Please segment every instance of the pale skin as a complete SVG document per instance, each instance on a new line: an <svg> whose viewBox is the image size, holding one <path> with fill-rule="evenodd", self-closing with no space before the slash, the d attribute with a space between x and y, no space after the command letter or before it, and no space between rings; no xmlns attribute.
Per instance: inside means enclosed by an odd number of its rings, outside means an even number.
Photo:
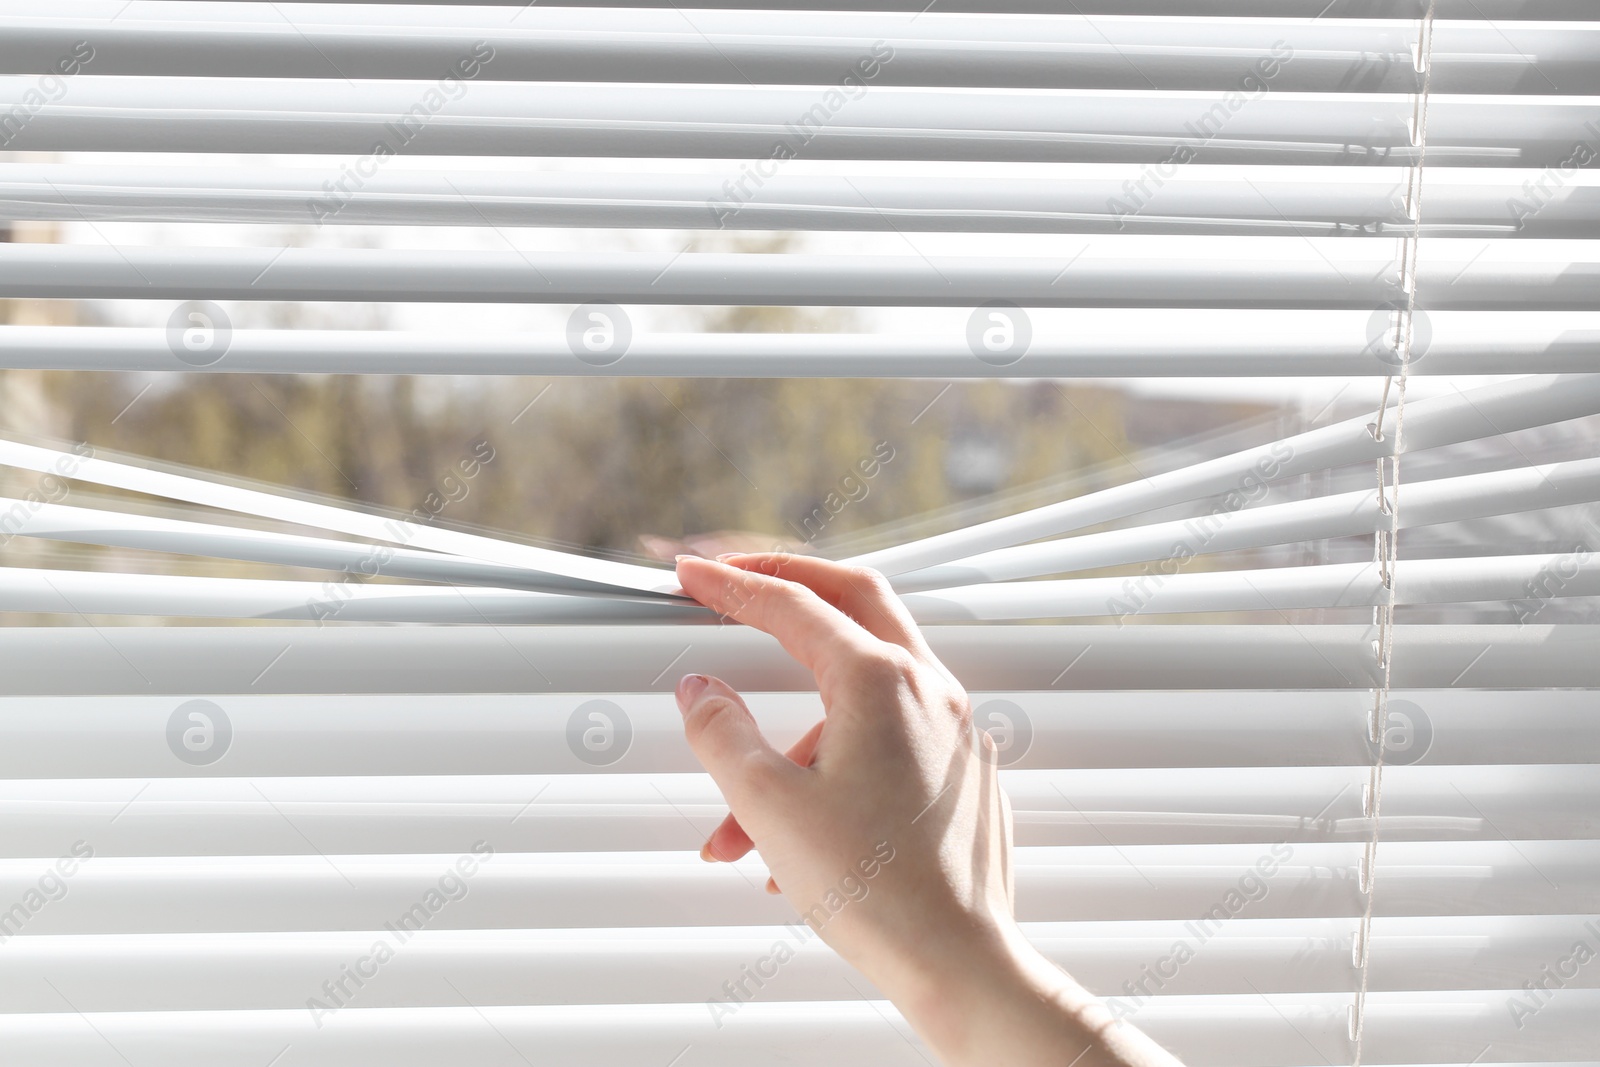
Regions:
<svg viewBox="0 0 1600 1067"><path fill-rule="evenodd" d="M972 730L969 698L957 680L940 664L887 582L873 571L786 553L733 554L716 561L681 555L677 576L686 594L728 618L767 632L815 676L825 717L785 754L767 742L740 695L719 679L688 674L676 689L688 742L727 800L731 814L710 836L701 855L712 862L732 862L756 848L772 874L768 892L780 891L804 916L887 844L894 858L875 866L865 895L846 904L821 925L820 936L889 998L946 1067L1175 1067L1180 1062L1127 1021L1117 1022L1100 1003L1026 941L1015 919L1010 807L997 781L992 740Z"/></svg>

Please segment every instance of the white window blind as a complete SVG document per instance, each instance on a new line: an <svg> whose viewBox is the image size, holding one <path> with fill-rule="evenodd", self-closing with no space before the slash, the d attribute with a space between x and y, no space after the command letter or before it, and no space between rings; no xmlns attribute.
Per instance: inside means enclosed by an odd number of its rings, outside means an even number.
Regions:
<svg viewBox="0 0 1600 1067"><path fill-rule="evenodd" d="M82 227L85 240L0 244L0 297L147 303L166 324L0 324L0 369L92 372L842 378L1351 379L1376 403L1272 438L1177 447L1127 479L977 522L907 515L898 540L840 554L888 574L999 742L1016 821L1018 918L1047 954L1191 1065L1600 1064L1600 327L1600 20L1579 0L1083 0L1079 2L674 5L82 2L60 10L0 0L0 218ZM766 894L760 857L709 866L692 854L727 810L683 742L671 687L692 670L740 687L776 744L792 743L815 719L810 677L761 634L728 626L677 595L672 573L131 456L12 434L0 441L0 466L83 488L69 502L20 493L0 501L0 608L54 619L0 630L0 1064L544 1065L925 1064L929 1056L889 1006ZM558 230L804 233L816 243L780 253L451 247L430 235ZM806 333L632 330L626 307L877 308L879 328ZM450 326L387 330L232 326L225 309L267 302L437 304ZM588 307L567 332L460 327L478 307L528 304ZM114 549L121 570L39 565L59 543ZM1357 560L1226 555L1362 539ZM392 248L318 240L327 228L401 234ZM273 578L216 577L218 559L282 567ZM748 978L779 941L799 950L774 976Z"/></svg>

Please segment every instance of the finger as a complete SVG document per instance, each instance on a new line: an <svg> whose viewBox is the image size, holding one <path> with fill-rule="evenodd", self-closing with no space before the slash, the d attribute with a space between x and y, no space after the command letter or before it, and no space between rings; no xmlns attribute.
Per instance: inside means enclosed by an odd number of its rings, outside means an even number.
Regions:
<svg viewBox="0 0 1600 1067"><path fill-rule="evenodd" d="M777 895L781 894L781 889L773 878L769 877L766 884L766 893L773 895Z"/></svg>
<svg viewBox="0 0 1600 1067"><path fill-rule="evenodd" d="M719 556L719 560L730 566L799 583L811 589L823 600L849 616L874 636L918 653L926 649L920 630L887 580L878 572L817 557L778 553L750 553Z"/></svg>
<svg viewBox="0 0 1600 1067"><path fill-rule="evenodd" d="M715 782L735 813L760 804L779 803L786 784L797 779L801 770L767 741L738 693L718 679L692 673L681 680L676 691L677 702L684 717L685 733L691 749Z"/></svg>
<svg viewBox="0 0 1600 1067"><path fill-rule="evenodd" d="M827 720L820 720L786 752L788 758L799 766L808 767L813 763L818 745Z"/></svg>
<svg viewBox="0 0 1600 1067"><path fill-rule="evenodd" d="M708 838L700 853L702 858L712 862L733 862L741 858L755 847L753 842L734 815L730 813ZM808 767L812 763L825 720L819 722L788 750L787 757L799 766Z"/></svg>
<svg viewBox="0 0 1600 1067"><path fill-rule="evenodd" d="M813 672L820 684L831 670L875 652L882 646L867 632L803 585L763 574L733 568L719 562L684 556L677 560L677 576L687 594L714 611L773 635L788 653Z"/></svg>
<svg viewBox="0 0 1600 1067"><path fill-rule="evenodd" d="M700 852L701 858L710 862L734 862L748 854L756 846L735 817L730 813L709 836Z"/></svg>

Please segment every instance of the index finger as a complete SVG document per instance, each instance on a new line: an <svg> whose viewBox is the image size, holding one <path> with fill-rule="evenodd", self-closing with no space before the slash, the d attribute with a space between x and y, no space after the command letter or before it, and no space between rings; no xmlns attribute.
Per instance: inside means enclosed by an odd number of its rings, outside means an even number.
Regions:
<svg viewBox="0 0 1600 1067"><path fill-rule="evenodd" d="M905 648L913 653L931 655L914 620L883 576L865 568L854 567L819 557L780 552L726 554L719 559L738 569L776 576L805 585L879 639Z"/></svg>
<svg viewBox="0 0 1600 1067"><path fill-rule="evenodd" d="M881 643L842 612L826 603L806 586L769 575L734 568L719 562L695 557L679 557L676 574L686 593L708 608L774 636L788 653L813 672L821 686L826 675L846 662L871 654Z"/></svg>

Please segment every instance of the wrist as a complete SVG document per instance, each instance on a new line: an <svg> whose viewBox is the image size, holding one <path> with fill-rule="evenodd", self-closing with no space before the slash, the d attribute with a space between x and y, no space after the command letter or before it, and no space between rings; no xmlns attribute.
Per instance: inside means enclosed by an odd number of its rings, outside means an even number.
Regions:
<svg viewBox="0 0 1600 1067"><path fill-rule="evenodd" d="M988 1044L984 1035L1019 1006L1033 1001L1052 986L1051 975L1070 984L1070 979L1042 957L1024 937L1019 926L1008 916L971 916L934 936L923 939L901 973L888 981L886 992L946 1065L960 1065L982 1061L977 1052Z"/></svg>
<svg viewBox="0 0 1600 1067"><path fill-rule="evenodd" d="M1112 1047L1123 1043L1114 1036L1115 1020L1102 1003L1030 944L1010 915L990 920L981 917L959 936L931 940L913 961L914 973L880 985L946 1067L994 1067L998 1064L1026 1066L1049 1064L1058 1067L1081 1051L1096 1049L1105 1054L1085 1056L1080 1067L1112 1063L1165 1061L1125 1060L1110 1052ZM1064 1061L1059 1054L1068 1047L1073 1050Z"/></svg>

